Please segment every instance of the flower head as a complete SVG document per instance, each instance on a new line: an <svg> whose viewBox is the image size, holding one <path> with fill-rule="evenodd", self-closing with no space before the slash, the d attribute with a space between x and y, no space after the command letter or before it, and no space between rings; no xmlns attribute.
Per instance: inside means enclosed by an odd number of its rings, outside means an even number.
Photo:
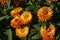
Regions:
<svg viewBox="0 0 60 40"><path fill-rule="evenodd" d="M51 13L53 13L52 9L49 7L45 6L45 7L40 8L37 13L38 18L42 20L42 21L46 21L50 19L52 19L50 18L54 15Z"/></svg>
<svg viewBox="0 0 60 40"><path fill-rule="evenodd" d="M32 21L32 14L30 12L26 11L27 12L23 12L20 17L21 17L21 18L23 22L23 24L27 24L30 23L31 19Z"/></svg>
<svg viewBox="0 0 60 40"><path fill-rule="evenodd" d="M43 40L52 40L53 39L54 40L55 29L54 25L50 24L49 24L46 26L43 27L45 28L41 27L40 32L43 38Z"/></svg>
<svg viewBox="0 0 60 40"><path fill-rule="evenodd" d="M11 26L14 28L19 28L22 24L22 19L21 21L20 17L16 16L15 19L14 17L12 21L11 19Z"/></svg>
<svg viewBox="0 0 60 40"><path fill-rule="evenodd" d="M52 35L50 34L54 35L55 31L55 29L54 25L50 24L46 25L48 26L41 27L41 28L40 32L42 36L43 36ZM47 34L48 35L46 35L46 34Z"/></svg>
<svg viewBox="0 0 60 40"><path fill-rule="evenodd" d="M16 34L19 38L26 37L28 35L29 31L29 30L28 26L24 26L23 28L16 29Z"/></svg>
<svg viewBox="0 0 60 40"><path fill-rule="evenodd" d="M11 16L13 17L20 16L21 13L23 9L20 7L18 7L14 9L11 11Z"/></svg>

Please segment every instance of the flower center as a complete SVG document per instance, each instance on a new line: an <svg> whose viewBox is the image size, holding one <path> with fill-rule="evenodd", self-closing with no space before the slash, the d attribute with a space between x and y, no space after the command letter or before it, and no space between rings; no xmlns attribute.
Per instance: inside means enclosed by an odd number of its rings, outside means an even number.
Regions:
<svg viewBox="0 0 60 40"><path fill-rule="evenodd" d="M25 30L22 28L21 31L23 34Z"/></svg>
<svg viewBox="0 0 60 40"><path fill-rule="evenodd" d="M25 15L24 18L25 19L29 16L27 15Z"/></svg>
<svg viewBox="0 0 60 40"><path fill-rule="evenodd" d="M43 14L48 14L48 11L44 11L46 12L43 12Z"/></svg>
<svg viewBox="0 0 60 40"><path fill-rule="evenodd" d="M19 19L15 19L15 22L19 21L17 20Z"/></svg>

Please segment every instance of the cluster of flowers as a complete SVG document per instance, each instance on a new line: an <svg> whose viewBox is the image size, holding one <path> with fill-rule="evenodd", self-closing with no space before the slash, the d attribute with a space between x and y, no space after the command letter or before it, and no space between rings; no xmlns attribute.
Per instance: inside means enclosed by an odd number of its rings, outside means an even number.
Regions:
<svg viewBox="0 0 60 40"><path fill-rule="evenodd" d="M16 30L16 35L21 38L22 37L26 37L28 35L29 31L29 27L27 25L31 22L32 18L32 16L31 12L27 11L24 11L23 13L23 8L19 7L16 8L11 11L11 15L13 19L11 21L11 26L14 28L16 28L15 32ZM48 24L44 26L41 27L40 32L43 38L43 40L54 40L56 38L54 37L55 31L55 26L54 25L50 23L51 24ZM38 19L46 22L47 20L51 19L53 15L53 10L49 7L45 6L41 8L40 8L37 13L37 15ZM15 2L18 0L16 0L12 3L14 3L14 5L19 6L19 3L21 2ZM6 0L0 0L0 3L6 3L8 1ZM49 4L50 3L54 1L57 2L59 0L48 0ZM23 0L23 1L24 1L25 0Z"/></svg>
<svg viewBox="0 0 60 40"><path fill-rule="evenodd" d="M41 27L40 32L43 38L41 39L44 40L55 40L54 33L55 35L55 26L53 24L49 23ZM41 8L40 8L37 13L37 15L39 19L40 20L45 21L45 22L50 19L51 19L53 15L53 10L49 7L45 6Z"/></svg>
<svg viewBox="0 0 60 40"><path fill-rule="evenodd" d="M28 35L29 31L29 27L27 25L31 22L32 18L32 14L28 11L24 11L23 13L23 8L19 7L16 8L11 11L11 15L13 19L11 21L11 26L14 28L16 28L16 35L20 37L21 38L22 37L26 37Z"/></svg>
<svg viewBox="0 0 60 40"><path fill-rule="evenodd" d="M31 21L32 20L32 15L31 12L25 11L25 12L22 12L23 9L21 7L18 7L14 9L11 11L11 15L14 18L11 20L11 25L13 28L16 28L16 35L19 36L21 38L21 37L26 37L28 35L29 29L28 26L25 26L25 25L28 25ZM50 24L47 24L46 26L43 26L41 27L40 32L43 38L43 40L54 40L56 38L54 37L54 33L55 33L55 26L53 24L50 23ZM45 21L46 22L48 20L51 19L53 15L53 10L50 7L45 6L39 9L37 13L37 16L39 20ZM24 25L24 26L23 26Z"/></svg>

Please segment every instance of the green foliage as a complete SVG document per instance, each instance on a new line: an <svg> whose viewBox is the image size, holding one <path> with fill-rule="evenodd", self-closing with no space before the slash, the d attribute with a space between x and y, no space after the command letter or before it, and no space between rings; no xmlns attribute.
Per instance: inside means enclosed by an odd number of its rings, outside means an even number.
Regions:
<svg viewBox="0 0 60 40"><path fill-rule="evenodd" d="M30 29L29 34L26 38L21 38L17 37L15 33L15 29L13 29L10 25L11 18L10 13L10 11L16 7L15 5L14 7L14 3L13 5L12 0L8 0L7 2L3 4L1 2L0 5L0 40L16 40L14 39L19 40L43 40L40 38L42 38L39 32L40 28L43 24L45 24L49 23L50 22L54 24L56 28L56 31L55 36L56 40L60 40L60 1L56 2L52 2L50 3L46 2L49 0L43 1L45 0L26 0L26 4L25 5L21 4L24 6L18 6L24 8L24 10L30 11L32 13L33 17L31 24L29 24L30 28L29 26ZM40 21L42 20L38 20L37 16L37 12L39 8L40 8L44 6L48 6L52 8L54 13L52 14L54 15L52 19L48 21L47 22L47 23L45 22ZM17 1L18 1L19 0L17 0Z"/></svg>
<svg viewBox="0 0 60 40"><path fill-rule="evenodd" d="M34 34L36 35L32 36L32 40L36 39L35 40L42 38L38 35L40 34Z"/></svg>

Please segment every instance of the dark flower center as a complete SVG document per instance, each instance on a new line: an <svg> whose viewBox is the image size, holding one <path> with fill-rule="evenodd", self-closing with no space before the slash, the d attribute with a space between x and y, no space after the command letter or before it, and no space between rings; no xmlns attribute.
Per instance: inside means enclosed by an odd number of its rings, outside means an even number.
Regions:
<svg viewBox="0 0 60 40"><path fill-rule="evenodd" d="M42 13L47 14L48 14L48 11L46 11Z"/></svg>
<svg viewBox="0 0 60 40"><path fill-rule="evenodd" d="M19 21L17 20L19 19L15 19L15 22Z"/></svg>

